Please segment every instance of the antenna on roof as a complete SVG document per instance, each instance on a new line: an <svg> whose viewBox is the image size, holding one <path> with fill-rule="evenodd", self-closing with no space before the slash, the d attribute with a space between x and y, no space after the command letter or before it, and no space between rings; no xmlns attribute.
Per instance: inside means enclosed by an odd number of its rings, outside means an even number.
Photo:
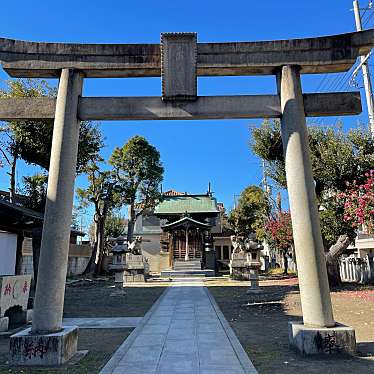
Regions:
<svg viewBox="0 0 374 374"><path fill-rule="evenodd" d="M211 187L211 182L209 182L208 185L208 190L207 195L211 197L212 197L213 193Z"/></svg>

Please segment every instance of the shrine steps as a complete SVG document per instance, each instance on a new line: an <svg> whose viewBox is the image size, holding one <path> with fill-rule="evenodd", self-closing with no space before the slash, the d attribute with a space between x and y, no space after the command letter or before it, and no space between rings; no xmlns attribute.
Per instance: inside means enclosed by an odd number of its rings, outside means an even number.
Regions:
<svg viewBox="0 0 374 374"><path fill-rule="evenodd" d="M182 270L201 270L201 261L199 260L191 260L185 261L177 260L179 261L174 261L173 268L173 270L177 270L175 271Z"/></svg>
<svg viewBox="0 0 374 374"><path fill-rule="evenodd" d="M201 269L201 263L200 259L192 259L187 261L179 260L175 260L173 266L173 270L165 270L161 272L160 277L163 278L183 278L190 277L188 278L195 277L210 277L215 276L214 270L206 269Z"/></svg>
<svg viewBox="0 0 374 374"><path fill-rule="evenodd" d="M191 270L185 269L187 270L165 270L161 272L160 277L163 278L183 278L202 277L214 277L215 275L215 271L213 270L207 269L201 270Z"/></svg>

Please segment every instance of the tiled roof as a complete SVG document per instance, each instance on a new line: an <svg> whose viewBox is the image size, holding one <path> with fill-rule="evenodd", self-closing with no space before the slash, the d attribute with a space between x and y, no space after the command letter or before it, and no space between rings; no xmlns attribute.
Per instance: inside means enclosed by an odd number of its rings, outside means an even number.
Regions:
<svg viewBox="0 0 374 374"><path fill-rule="evenodd" d="M194 213L219 213L219 210L217 208L217 204L216 199L208 195L181 195L179 196L164 196L162 200L156 207L154 212L156 215L161 214L173 214Z"/></svg>

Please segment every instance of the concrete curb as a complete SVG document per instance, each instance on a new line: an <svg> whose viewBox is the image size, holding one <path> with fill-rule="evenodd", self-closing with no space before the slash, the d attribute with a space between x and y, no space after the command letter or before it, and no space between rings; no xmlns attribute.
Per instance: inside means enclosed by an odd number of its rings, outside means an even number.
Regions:
<svg viewBox="0 0 374 374"><path fill-rule="evenodd" d="M162 300L165 296L169 288L167 287L141 320L141 321L138 325L124 341L117 349L114 353L110 359L101 370L99 374L112 374L115 369L117 368L118 364L125 355L143 328L150 318L154 311L158 306Z"/></svg>
<svg viewBox="0 0 374 374"><path fill-rule="evenodd" d="M214 298L207 287L204 285L204 289L208 296L211 302L227 336L241 365L243 369L246 374L258 374L258 372L252 363L244 349L238 339L235 333L231 327L223 314Z"/></svg>

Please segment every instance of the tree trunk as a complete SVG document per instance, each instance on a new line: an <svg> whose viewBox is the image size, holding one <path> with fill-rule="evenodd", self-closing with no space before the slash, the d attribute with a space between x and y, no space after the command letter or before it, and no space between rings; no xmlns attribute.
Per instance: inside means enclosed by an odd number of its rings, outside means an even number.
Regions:
<svg viewBox="0 0 374 374"><path fill-rule="evenodd" d="M105 241L104 235L105 221L105 217L101 217L99 221L98 229L97 242L97 248L95 256L94 267L94 276L98 276L101 272L101 267L103 255L104 247L104 239Z"/></svg>
<svg viewBox="0 0 374 374"><path fill-rule="evenodd" d="M329 283L331 287L337 286L341 284L341 280L338 259L344 252L350 244L352 240L348 235L341 235L338 239L336 243L330 247L329 251L325 253L327 270L328 273Z"/></svg>
<svg viewBox="0 0 374 374"><path fill-rule="evenodd" d="M127 242L130 244L133 240L134 227L136 219L135 209L134 208L134 204L132 204L131 203L130 208L128 223Z"/></svg>
<svg viewBox="0 0 374 374"><path fill-rule="evenodd" d="M24 233L22 232L17 234L17 239L16 256L15 275L17 275L21 274L21 270L22 254L22 250L24 238Z"/></svg>
<svg viewBox="0 0 374 374"><path fill-rule="evenodd" d="M288 273L288 260L287 251L283 251L283 256L284 266L284 270L283 274L287 275Z"/></svg>
<svg viewBox="0 0 374 374"><path fill-rule="evenodd" d="M10 183L9 194L10 192L9 199L10 203L12 203L12 204L16 202L16 173L17 157L18 156L14 155L11 164L11 169L9 174L10 176Z"/></svg>
<svg viewBox="0 0 374 374"><path fill-rule="evenodd" d="M39 228L34 228L32 231L32 242L33 262L33 293L35 293L38 275L38 269L39 263L40 251L42 236L42 227L37 227Z"/></svg>
<svg viewBox="0 0 374 374"><path fill-rule="evenodd" d="M95 217L94 220L94 233L95 237L93 245L93 249L89 260L87 264L86 268L83 272L82 275L86 275L94 272L94 267L96 256L96 255L98 248L98 238L99 228L98 230L99 219Z"/></svg>
<svg viewBox="0 0 374 374"><path fill-rule="evenodd" d="M91 255L90 259L83 274L93 273L94 276L98 276L102 270L102 263L104 251L105 237L104 239L105 233L105 227L106 215L104 216L100 216L99 218L95 218L95 239L94 248Z"/></svg>

